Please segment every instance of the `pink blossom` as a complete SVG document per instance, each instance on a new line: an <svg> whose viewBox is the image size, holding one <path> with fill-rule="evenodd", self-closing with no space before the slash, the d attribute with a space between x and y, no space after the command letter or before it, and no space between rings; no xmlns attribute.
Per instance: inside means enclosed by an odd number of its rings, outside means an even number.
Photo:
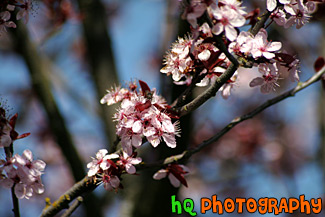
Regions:
<svg viewBox="0 0 325 217"><path fill-rule="evenodd" d="M165 66L159 72L164 73L168 75L172 75L173 80L176 81L180 81L181 78L186 77L188 76L188 72L192 70L193 61L189 55L193 41L193 39L189 37L185 38L180 38L174 43L173 44L170 52L169 52L165 55L164 62Z"/></svg>
<svg viewBox="0 0 325 217"><path fill-rule="evenodd" d="M44 161L40 160L33 160L32 152L29 150L24 150L23 154L21 156L17 154L13 157L14 159L14 164L17 166L22 166L23 171L27 174L29 174L35 177L37 176L41 176L41 175L44 170L46 165Z"/></svg>
<svg viewBox="0 0 325 217"><path fill-rule="evenodd" d="M200 26L199 30L203 35L205 37L213 37L211 29L209 25L205 22L206 23L204 23Z"/></svg>
<svg viewBox="0 0 325 217"><path fill-rule="evenodd" d="M111 191L118 188L120 185L120 180L116 175L112 175L105 172L102 174L101 174L99 179L103 184L105 189L109 191Z"/></svg>
<svg viewBox="0 0 325 217"><path fill-rule="evenodd" d="M136 168L133 166L142 162L142 159L140 157L134 158L131 156L130 156L125 152L123 152L123 156L120 156L120 160L117 161L117 164L121 166L125 169L127 173L132 174L136 173Z"/></svg>
<svg viewBox="0 0 325 217"><path fill-rule="evenodd" d="M275 57L275 54L271 52L274 52L280 50L282 46L281 42L268 42L267 39L267 33L265 29L261 29L255 37L254 39L251 53L254 58L262 57L263 56L268 59L271 59Z"/></svg>
<svg viewBox="0 0 325 217"><path fill-rule="evenodd" d="M110 167L110 163L108 160L120 157L116 154L113 154L107 155L108 151L105 149L100 149L96 154L96 158L97 159L93 158L92 162L91 162L87 164L87 168L89 168L88 175L90 177L96 175L99 171L108 169Z"/></svg>
<svg viewBox="0 0 325 217"><path fill-rule="evenodd" d="M215 35L220 35L224 30L226 36L230 41L234 41L235 40L237 36L237 32L235 28L236 27L240 27L244 25L246 20L245 19L242 15L233 10L228 6L225 6L221 8L217 7L212 8L211 12L215 19L219 21L216 25L213 26L212 31Z"/></svg>
<svg viewBox="0 0 325 217"><path fill-rule="evenodd" d="M11 15L9 11L5 11L0 13L0 36L1 34L1 33L6 32L6 27L16 28L16 24L12 21L7 21L10 19Z"/></svg>
<svg viewBox="0 0 325 217"><path fill-rule="evenodd" d="M275 11L271 14L271 18L275 21L277 25L282 26L284 26L285 25L287 20L286 18L286 14L283 10L279 9Z"/></svg>
<svg viewBox="0 0 325 217"><path fill-rule="evenodd" d="M283 53L277 53L276 56L276 60L281 64L277 64L279 65L279 72L280 72L282 77L289 77L292 82L297 81L299 82L299 74L298 76L299 68L299 63L300 63L299 59L298 59L293 56L289 54Z"/></svg>
<svg viewBox="0 0 325 217"><path fill-rule="evenodd" d="M293 15L288 19L285 25L285 28L291 27L292 25L296 25L296 28L299 29L308 22L311 16L310 13L311 13L306 6L305 7L301 1L302 0L298 0L297 3L297 5L295 5L291 8L293 9L287 12Z"/></svg>
<svg viewBox="0 0 325 217"><path fill-rule="evenodd" d="M261 88L260 89L262 93L268 93L271 91L275 91L275 87L280 85L276 83L279 77L278 68L277 63L272 63L274 64L268 63L261 63L263 64L259 64L258 68L260 73L262 73L262 77L258 77L253 79L250 83L250 87L261 86Z"/></svg>
<svg viewBox="0 0 325 217"><path fill-rule="evenodd" d="M299 77L299 73L298 75L299 69L298 71L299 67L299 63L300 63L299 59L296 59L290 63L289 66L289 76L291 80L291 81L295 81L299 82L300 78Z"/></svg>
<svg viewBox="0 0 325 217"><path fill-rule="evenodd" d="M201 1L203 0L192 0L189 6L186 7L183 14L182 15L182 19L186 19L191 25L193 28L197 28L197 18L201 17L205 11L207 7L207 4L203 2Z"/></svg>
<svg viewBox="0 0 325 217"><path fill-rule="evenodd" d="M252 50L254 42L253 44L253 41L254 37L251 33L243 31L237 36L236 41L235 41L229 44L229 51L237 54L242 53L246 55L250 54Z"/></svg>
<svg viewBox="0 0 325 217"><path fill-rule="evenodd" d="M43 173L45 167L45 163L40 160L33 160L32 154L30 150L25 150L22 156L17 154L6 162L2 160L0 164L0 183L3 187L10 188L14 186L15 195L19 198L24 198L28 199L33 196L34 193L40 194L44 192L44 186L41 180L41 176Z"/></svg>
<svg viewBox="0 0 325 217"><path fill-rule="evenodd" d="M202 41L199 41L195 44L195 48L193 52L193 55L195 55L195 57L201 61L208 61L212 53L215 52L219 51L219 49L212 44L210 43L202 43Z"/></svg>
<svg viewBox="0 0 325 217"><path fill-rule="evenodd" d="M219 0L219 2L217 3L228 6L231 9L235 11L241 15L243 16L247 14L247 13L244 9L246 8L241 6L241 1L237 0Z"/></svg>
<svg viewBox="0 0 325 217"><path fill-rule="evenodd" d="M236 82L238 78L238 72L237 70L231 78L230 81L226 83L220 88L219 92L221 92L221 97L222 95L223 99L228 99L231 94L232 89L233 89L236 85L235 81Z"/></svg>
<svg viewBox="0 0 325 217"><path fill-rule="evenodd" d="M116 133L121 139L121 145L124 152L131 156L133 152L133 148L139 148L142 144L142 138L146 137L155 148L163 139L169 147L176 148L176 141L175 136L179 135L176 121L173 125L170 115L174 115L167 113L169 107L168 106L163 98L157 95L155 89L151 90L149 88L143 81L139 82L141 86L141 91L137 92L129 99L123 99L120 107L114 117L117 122L116 129Z"/></svg>
<svg viewBox="0 0 325 217"><path fill-rule="evenodd" d="M29 12L31 9L31 0L17 0L17 1L22 4L18 6L21 8L17 14L16 19L19 20L23 18L25 18L25 23L27 23L29 19Z"/></svg>

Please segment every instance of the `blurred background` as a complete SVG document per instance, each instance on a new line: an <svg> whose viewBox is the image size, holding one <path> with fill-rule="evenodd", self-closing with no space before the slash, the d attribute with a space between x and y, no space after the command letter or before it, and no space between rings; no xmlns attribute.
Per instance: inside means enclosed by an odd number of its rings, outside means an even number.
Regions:
<svg viewBox="0 0 325 217"><path fill-rule="evenodd" d="M39 216L45 205L45 196L55 200L86 174L86 165L100 148L109 148L115 138L115 126L111 119L117 107L108 107L98 102L110 87L139 79L146 81L151 88L155 87L170 103L177 97L184 87L175 87L170 78L160 73L163 56L177 36L184 36L189 30L188 24L180 19L182 9L178 0L46 0L34 1L27 25L20 23L17 29L0 36L0 92L1 102L6 104L11 114L19 113L17 129L18 133L31 132L31 136L15 142L15 152L21 154L26 149L33 150L34 158L44 160L47 165L43 179L45 193L31 198L20 200L21 217ZM171 213L170 195L177 195L178 199L193 198L198 216L213 216L211 212L203 215L199 213L200 198L217 194L219 199L242 197L257 199L261 197L297 197L304 193L307 199L322 197L325 201L325 86L318 82L293 97L273 106L252 119L238 125L217 142L192 157L187 164L191 171L187 178L189 188L174 189L167 179L156 181L151 178L157 169L142 170L137 176L125 176L122 182L124 189L117 192L106 192L102 186L98 187L72 216L158 216L177 216ZM258 88L249 88L249 82L259 73L253 69L240 69L237 85L227 101L219 94L190 115L181 118L182 137L178 141L177 149L168 149L162 144L156 149L149 145L141 147L140 156L147 162L153 162L171 155L180 153L188 147L194 147L215 134L234 118L249 112L267 100L297 85L282 79L276 92L267 95L261 94ZM299 30L293 28L285 29L274 24L268 28L269 39L283 42L283 49L288 53L297 55L301 62L300 78L303 82L314 74L313 64L317 57L325 55L325 9L320 4L310 23ZM11 210L12 204L9 189L0 188L0 216L12 216ZM263 12L266 6L264 1L252 0L243 2L249 12L259 6ZM256 216L260 215L246 213L241 214L224 214L224 216ZM202 92L205 88L196 88L194 95ZM290 216L305 216L297 212Z"/></svg>

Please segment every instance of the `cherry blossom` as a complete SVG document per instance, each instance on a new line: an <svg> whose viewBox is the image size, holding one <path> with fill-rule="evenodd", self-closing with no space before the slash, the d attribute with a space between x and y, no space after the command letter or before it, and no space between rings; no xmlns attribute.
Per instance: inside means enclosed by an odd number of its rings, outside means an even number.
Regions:
<svg viewBox="0 0 325 217"><path fill-rule="evenodd" d="M311 16L311 14L310 16L311 11L309 11L308 7L304 6L301 0L298 0L296 5L292 6L292 10L288 10L287 8L287 12L292 15L287 21L284 27L287 28L293 26L291 25L296 25L296 28L299 29L308 22Z"/></svg>
<svg viewBox="0 0 325 217"><path fill-rule="evenodd" d="M279 78L279 75L277 63L269 64L271 63L262 63L261 65L260 63L258 69L261 74L262 72L262 77L258 77L253 79L250 83L250 87L260 86L262 87L260 89L262 93L268 93L271 91L275 91L275 87L280 85L276 83Z"/></svg>
<svg viewBox="0 0 325 217"><path fill-rule="evenodd" d="M117 176L108 174L109 173L104 172L99 179L103 184L105 189L109 191L111 191L118 188L120 185L120 180Z"/></svg>
<svg viewBox="0 0 325 217"><path fill-rule="evenodd" d="M17 154L11 158L7 161L1 160L0 166L0 170L1 174L0 185L6 188L10 188L14 187L14 192L19 199L24 198L28 199L33 196L34 193L40 194L44 192L44 185L42 184L41 177L45 168L46 164L41 160L33 160L32 152L29 150L25 150L21 156Z"/></svg>
<svg viewBox="0 0 325 217"><path fill-rule="evenodd" d="M121 168L125 168L126 172L130 174L132 174L136 173L136 168L133 166L142 162L142 159L140 157L134 158L131 156L130 156L125 152L124 151L122 156L120 156L120 160L117 161L117 165L119 165L123 167Z"/></svg>
<svg viewBox="0 0 325 217"><path fill-rule="evenodd" d="M192 69L193 61L189 55L193 41L194 40L190 37L186 37L188 38L180 38L174 43L173 44L170 52L168 52L164 59L164 63L166 66L161 69L160 72L169 75L171 74L174 81L178 81L182 78L186 76L188 72Z"/></svg>
<svg viewBox="0 0 325 217"><path fill-rule="evenodd" d="M130 88L130 90L125 89L124 94L129 96L127 97L119 97L122 99L120 109L115 113L114 118L117 123L116 128L116 133L120 138L122 147L124 152L131 156L133 152L133 148L139 148L142 144L143 137L145 137L155 148L163 139L168 146L174 148L176 147L176 141L175 136L179 136L179 132L177 126L178 122L172 123L172 118L178 118L176 115L169 113L169 107L161 96L157 95L155 89L151 90L145 82L139 81L141 88L139 92L134 88ZM175 45L172 49L176 52L183 53L189 53L185 40L179 40L180 44ZM114 94L113 95L111 90L102 100L105 103L113 99L114 103L116 98ZM120 89L114 93L121 92ZM125 93L129 92L129 94Z"/></svg>
<svg viewBox="0 0 325 217"><path fill-rule="evenodd" d="M40 160L33 160L32 152L29 150L25 150L21 156L17 154L14 155L15 163L13 163L17 166L22 166L23 171L27 174L30 174L35 177L40 176L44 170L46 165L44 161Z"/></svg>
<svg viewBox="0 0 325 217"><path fill-rule="evenodd" d="M18 6L21 8L17 14L16 19L19 20L23 18L25 19L25 23L27 23L29 19L29 12L31 9L31 0L17 0L17 1L22 4Z"/></svg>
<svg viewBox="0 0 325 217"><path fill-rule="evenodd" d="M229 44L229 52L233 52L237 54L237 55L241 53L242 53L247 56L248 55L250 54L253 46L253 41L254 37L251 33L243 31L237 36L236 41L235 41Z"/></svg>
<svg viewBox="0 0 325 217"><path fill-rule="evenodd" d="M207 4L201 0L192 0L191 2L190 0L190 5L186 7L183 14L182 15L182 19L186 19L191 25L193 28L197 28L197 18L201 17L205 11L207 7Z"/></svg>
<svg viewBox="0 0 325 217"><path fill-rule="evenodd" d="M245 7L242 7L241 5L241 1L237 0L219 0L218 3L220 5L226 5L231 9L235 11L241 15L243 16L247 14L246 10L245 12Z"/></svg>
<svg viewBox="0 0 325 217"><path fill-rule="evenodd" d="M268 42L267 39L267 33L265 29L261 29L255 37L253 41L253 45L251 53L254 58L260 57L262 56L268 59L271 59L275 57L275 54L271 52L274 52L280 50L282 46L281 42Z"/></svg>
<svg viewBox="0 0 325 217"><path fill-rule="evenodd" d="M276 24L280 26L284 26L285 25L287 21L286 17L286 13L282 10L280 9L278 9L271 14L271 19L273 19L276 23Z"/></svg>
<svg viewBox="0 0 325 217"><path fill-rule="evenodd" d="M117 154L113 154L107 155L108 151L105 149L100 149L96 154L96 158L93 158L92 162L91 162L87 164L87 168L89 168L88 175L90 177L96 175L99 171L108 169L110 166L110 159L118 158L119 157Z"/></svg>
<svg viewBox="0 0 325 217"><path fill-rule="evenodd" d="M246 20L242 15L229 7L229 6L226 5L221 8L217 7L212 8L211 12L215 19L219 21L216 25L213 26L212 31L215 35L220 35L224 30L226 36L230 41L234 41L235 40L237 36L237 32L235 28L236 27L240 27L244 25Z"/></svg>
<svg viewBox="0 0 325 217"><path fill-rule="evenodd" d="M6 27L16 28L16 24L12 21L9 21L9 20L11 16L10 12L9 11L5 11L0 13L0 36L1 34L1 33L6 32Z"/></svg>

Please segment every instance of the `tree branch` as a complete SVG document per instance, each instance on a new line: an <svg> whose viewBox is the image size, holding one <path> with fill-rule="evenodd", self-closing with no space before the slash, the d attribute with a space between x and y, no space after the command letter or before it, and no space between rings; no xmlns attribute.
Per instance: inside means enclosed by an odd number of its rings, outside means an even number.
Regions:
<svg viewBox="0 0 325 217"><path fill-rule="evenodd" d="M69 207L69 203L79 196L92 191L97 187L97 183L95 182L93 178L90 178L87 176L80 181L75 184L57 200L48 206L44 208L44 209L40 217L50 217L55 215L60 211Z"/></svg>
<svg viewBox="0 0 325 217"><path fill-rule="evenodd" d="M83 201L83 197L79 196L80 197L77 197L75 201L73 203L66 211L61 217L69 217L80 205Z"/></svg>
<svg viewBox="0 0 325 217"><path fill-rule="evenodd" d="M267 101L252 111L240 117L234 119L226 126L220 131L212 137L198 145L197 147L189 150L184 151L183 153L178 155L169 157L162 162L157 163L148 165L144 164L140 165L140 168L144 167L145 168L155 166L155 167L163 164L169 164L175 162L182 162L209 145L219 140L221 137L238 124L248 119L252 118L269 107L289 97L295 96L296 93L304 89L320 79L325 72L325 68L314 75L309 79L307 81L298 83L296 87L274 98Z"/></svg>

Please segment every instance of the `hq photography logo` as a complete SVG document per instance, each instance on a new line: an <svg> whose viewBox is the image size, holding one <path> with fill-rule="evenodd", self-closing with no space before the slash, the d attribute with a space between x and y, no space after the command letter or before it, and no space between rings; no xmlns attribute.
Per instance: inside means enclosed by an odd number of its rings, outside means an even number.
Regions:
<svg viewBox="0 0 325 217"><path fill-rule="evenodd" d="M217 195L212 195L211 198L203 197L200 200L200 205L199 209L201 214L205 214L208 211L212 211L213 213L221 215L225 213L236 213L241 214L245 210L249 213L254 213L258 212L260 214L273 213L274 215L278 215L282 213L291 213L298 212L306 214L318 214L322 212L322 198L312 198L309 200L305 200L305 195L300 195L299 198L283 198L279 199L270 197L265 197L257 199L251 198L227 198L223 201L217 199ZM194 209L194 201L189 198L183 200L182 202L177 200L174 194L171 198L171 205L172 213L181 214L183 211L186 212L192 216L196 216L197 212Z"/></svg>

